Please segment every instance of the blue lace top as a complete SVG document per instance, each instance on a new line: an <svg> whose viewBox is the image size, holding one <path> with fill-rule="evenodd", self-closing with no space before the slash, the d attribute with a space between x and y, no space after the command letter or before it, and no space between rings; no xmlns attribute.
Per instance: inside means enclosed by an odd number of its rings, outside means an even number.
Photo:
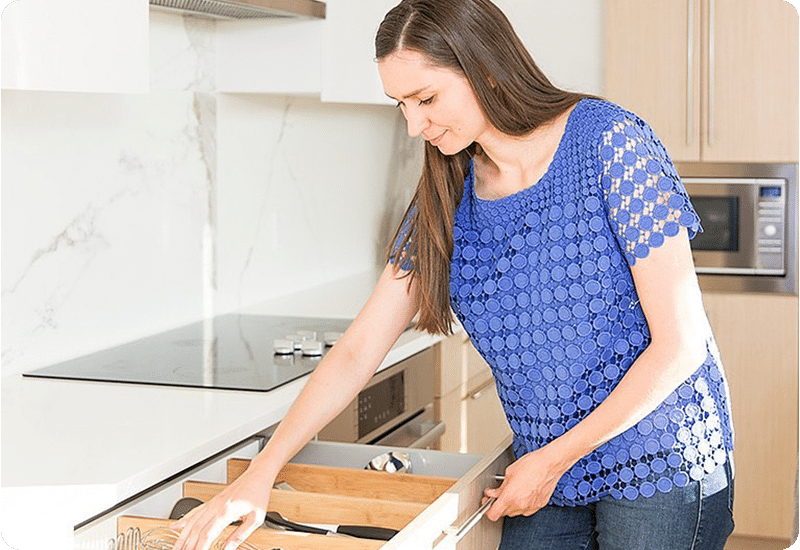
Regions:
<svg viewBox="0 0 800 550"><path fill-rule="evenodd" d="M701 229L698 217L662 144L643 120L610 102L583 98L570 113L564 134L549 168L540 181L525 190L494 201L477 198L472 163L454 222L454 249L451 262L450 288L452 309L494 373L500 398L514 435L513 449L517 457L541 447L576 425L607 397L651 340L648 326L638 299L629 266L646 259L650 251L686 227L691 238ZM707 341L707 359L666 400L636 425L579 460L559 481L550 504L571 505L591 503L606 495L631 499L667 491L700 479L725 462L733 444L728 387L713 338Z"/></svg>

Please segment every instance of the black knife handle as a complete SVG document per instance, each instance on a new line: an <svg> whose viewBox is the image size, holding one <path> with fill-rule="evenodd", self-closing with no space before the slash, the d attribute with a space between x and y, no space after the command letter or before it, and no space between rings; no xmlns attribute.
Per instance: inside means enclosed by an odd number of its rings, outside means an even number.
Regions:
<svg viewBox="0 0 800 550"><path fill-rule="evenodd" d="M313 534L326 535L330 533L330 531L303 524L296 523L285 519L278 512L270 511L266 513L265 522L266 522L281 526L295 531Z"/></svg>
<svg viewBox="0 0 800 550"><path fill-rule="evenodd" d="M348 535L360 538L379 540L389 540L399 532L393 529L369 526L349 525L340 525L336 530L337 533Z"/></svg>

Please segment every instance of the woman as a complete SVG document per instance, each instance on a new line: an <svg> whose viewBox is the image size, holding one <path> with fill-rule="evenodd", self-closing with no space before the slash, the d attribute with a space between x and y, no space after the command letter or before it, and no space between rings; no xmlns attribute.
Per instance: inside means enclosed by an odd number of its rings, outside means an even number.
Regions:
<svg viewBox="0 0 800 550"><path fill-rule="evenodd" d="M502 549L690 550L722 549L732 529L732 435L727 384L703 307L688 242L701 227L664 147L644 121L610 102L557 89L541 74L502 12L488 0L404 0L387 14L376 35L376 57L385 90L407 117L409 134L426 139L424 171L375 291L346 334L321 363L268 444L240 479L175 526L183 530L175 549L205 549L229 522L244 520L228 541L232 549L263 521L270 489L281 466L358 393L414 314L419 313L418 327L436 333L451 330L451 307L492 369L514 437L515 460L498 489L486 489L486 496L497 498L486 514L492 520L504 519Z"/></svg>

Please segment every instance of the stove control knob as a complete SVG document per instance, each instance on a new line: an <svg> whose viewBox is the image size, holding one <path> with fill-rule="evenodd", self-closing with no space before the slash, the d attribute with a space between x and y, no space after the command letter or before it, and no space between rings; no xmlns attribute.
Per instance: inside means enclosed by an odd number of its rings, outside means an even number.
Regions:
<svg viewBox="0 0 800 550"><path fill-rule="evenodd" d="M302 355L307 356L321 356L323 352L323 345L321 342L314 340L307 340L302 343Z"/></svg>
<svg viewBox="0 0 800 550"><path fill-rule="evenodd" d="M293 342L294 350L299 351L302 347L302 343L305 339L299 334L290 334L286 335L285 339Z"/></svg>
<svg viewBox="0 0 800 550"><path fill-rule="evenodd" d="M331 332L324 332L323 337L325 345L330 347L334 345L341 338L343 334L339 332L329 331Z"/></svg>
<svg viewBox="0 0 800 550"><path fill-rule="evenodd" d="M304 330L300 330L296 333L305 340L316 340L317 338L317 333L316 331Z"/></svg>
<svg viewBox="0 0 800 550"><path fill-rule="evenodd" d="M289 339L276 339L273 341L274 353L280 355L288 355L294 353L294 342Z"/></svg>

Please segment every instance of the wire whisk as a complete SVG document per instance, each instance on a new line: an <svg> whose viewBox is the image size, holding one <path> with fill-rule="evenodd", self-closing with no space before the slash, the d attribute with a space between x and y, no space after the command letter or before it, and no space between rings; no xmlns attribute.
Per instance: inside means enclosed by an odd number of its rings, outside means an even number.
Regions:
<svg viewBox="0 0 800 550"><path fill-rule="evenodd" d="M119 533L115 539L110 539L108 543L108 550L140 550L141 532L137 527L129 527L125 533Z"/></svg>
<svg viewBox="0 0 800 550"><path fill-rule="evenodd" d="M167 527L158 527L145 532L142 536L139 544L142 550L172 550L174 544L177 540L179 533ZM259 548L247 542L242 542L237 549L241 550L260 550ZM212 546L212 550L223 550L224 540L219 540ZM282 550L279 548L274 548L270 550Z"/></svg>

